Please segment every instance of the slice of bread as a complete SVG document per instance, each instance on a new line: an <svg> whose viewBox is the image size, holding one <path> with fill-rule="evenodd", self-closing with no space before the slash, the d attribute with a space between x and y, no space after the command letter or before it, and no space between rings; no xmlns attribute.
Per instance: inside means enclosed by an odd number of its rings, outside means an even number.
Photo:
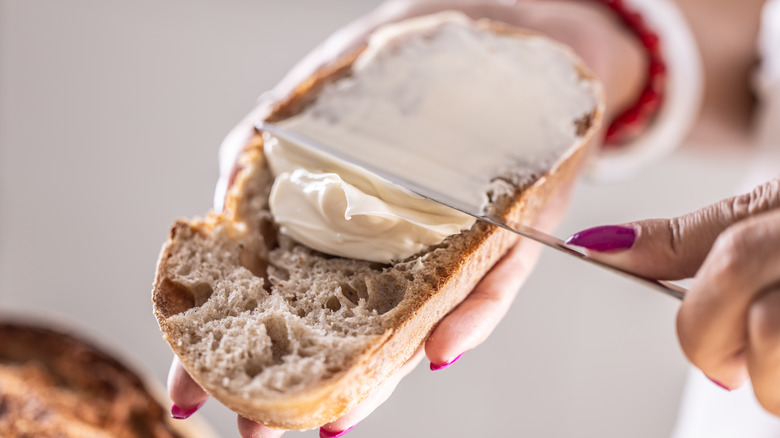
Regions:
<svg viewBox="0 0 780 438"><path fill-rule="evenodd" d="M462 301L477 283L516 241L516 236L478 221L473 227L405 260L384 264L330 256L305 247L278 231L268 207L268 196L273 180L263 156L263 138L257 132L244 148L238 160L222 213L210 213L205 219L179 220L174 225L160 255L153 291L154 311L164 336L189 373L211 395L242 416L275 428L302 429L317 427L346 413L410 358L438 321ZM560 123L571 123L580 138L547 170L511 184L502 179L490 194L490 211L511 221L532 222L552 196L574 178L585 154L585 145L601 120L601 106L597 102L589 113ZM268 120L279 121L299 113L316 98L322 87L351 74L351 66L361 51L346 56L300 85L292 95L278 104ZM571 86L591 86L596 94L599 88L580 62L563 47L574 70ZM482 29L519 38L542 38L494 22L480 21Z"/></svg>
<svg viewBox="0 0 780 438"><path fill-rule="evenodd" d="M113 357L91 344L61 331L16 317L0 319L0 437L55 437L157 438L214 437L207 426L195 430L182 424L174 424L163 405L159 401L154 389L159 389Z"/></svg>

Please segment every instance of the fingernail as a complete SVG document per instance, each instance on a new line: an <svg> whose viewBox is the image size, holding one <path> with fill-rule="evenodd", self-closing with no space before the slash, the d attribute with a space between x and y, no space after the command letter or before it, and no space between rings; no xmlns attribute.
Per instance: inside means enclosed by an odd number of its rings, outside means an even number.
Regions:
<svg viewBox="0 0 780 438"><path fill-rule="evenodd" d="M320 438L335 438L340 437L344 435L355 427L355 425L352 426L342 431L332 432L330 432L324 429L325 428L320 428L319 435Z"/></svg>
<svg viewBox="0 0 780 438"><path fill-rule="evenodd" d="M195 406L187 410L181 408L174 403L171 408L170 414L173 419L182 420L186 419L193 415L197 411L206 403L206 399Z"/></svg>
<svg viewBox="0 0 780 438"><path fill-rule="evenodd" d="M566 240L567 244L583 247L590 250L602 252L629 249L634 245L636 238L636 231L633 227L627 226L600 226L581 231L573 235Z"/></svg>
<svg viewBox="0 0 780 438"><path fill-rule="evenodd" d="M435 371L443 369L448 367L452 365L456 362L462 357L464 353L462 353L453 359L443 364L438 364L430 363L430 369L431 371Z"/></svg>
<svg viewBox="0 0 780 438"><path fill-rule="evenodd" d="M708 377L707 377L710 381L719 387L729 392L733 391L728 387L722 383L712 378Z"/></svg>

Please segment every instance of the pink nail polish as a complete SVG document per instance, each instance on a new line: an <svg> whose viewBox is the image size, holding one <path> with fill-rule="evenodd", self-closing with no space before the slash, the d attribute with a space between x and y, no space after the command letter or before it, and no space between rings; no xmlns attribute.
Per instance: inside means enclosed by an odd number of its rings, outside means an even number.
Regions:
<svg viewBox="0 0 780 438"><path fill-rule="evenodd" d="M448 367L452 365L456 362L462 357L464 353L462 353L453 359L443 364L437 365L433 363L430 363L430 369L431 371L435 371L443 369Z"/></svg>
<svg viewBox="0 0 780 438"><path fill-rule="evenodd" d="M340 437L344 435L355 427L355 425L352 426L342 431L334 432L330 432L324 429L325 428L320 428L319 435L320 438L336 438Z"/></svg>
<svg viewBox="0 0 780 438"><path fill-rule="evenodd" d="M720 382L712 378L708 377L707 377L710 381L719 387L729 392L733 391L728 387Z"/></svg>
<svg viewBox="0 0 780 438"><path fill-rule="evenodd" d="M636 238L636 231L633 227L625 226L600 226L581 231L573 235L566 240L567 244L583 247L590 250L601 252L629 249L634 245Z"/></svg>
<svg viewBox="0 0 780 438"><path fill-rule="evenodd" d="M181 408L175 404L172 405L170 414L173 419L182 420L186 419L193 415L196 412L205 404L205 400L195 406L187 410Z"/></svg>

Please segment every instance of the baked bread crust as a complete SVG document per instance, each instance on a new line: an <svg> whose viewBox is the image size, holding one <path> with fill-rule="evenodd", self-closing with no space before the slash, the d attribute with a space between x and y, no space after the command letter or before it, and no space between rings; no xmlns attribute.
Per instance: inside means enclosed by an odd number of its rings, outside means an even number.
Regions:
<svg viewBox="0 0 780 438"><path fill-rule="evenodd" d="M138 375L112 357L82 340L51 329L19 322L0 321L0 428L3 437L54 437L175 438L197 435L182 433L172 424L168 414Z"/></svg>
<svg viewBox="0 0 780 438"><path fill-rule="evenodd" d="M517 240L515 235L480 222L467 231L449 238L441 245L392 265L334 258L303 247L275 231L266 201L273 180L264 162L261 135L257 132L246 145L236 166L222 214L210 213L204 220L177 220L161 252L152 297L156 316L164 336L189 373L210 394L238 414L271 427L286 429L306 429L317 427L344 415L411 357L438 321L459 304ZM495 213L511 222L533 223L550 198L574 179L585 155L585 146L602 119L601 106L575 123L582 138L547 173L536 176L508 194L495 194L491 207ZM296 313L311 326L344 341L334 343L335 351L324 352L324 365L334 365L307 382L307 376L288 362L292 332L297 333ZM319 71L275 107L268 119L276 122L296 114L312 100L323 85L348 74L360 50ZM245 348L244 366L263 356L259 369L248 370L249 379L228 369L215 369L211 366L227 362L211 360L232 348ZM278 370L281 376L295 376L304 383L284 381L276 390L270 377L263 388L244 389L258 376L262 379ZM479 23L497 33L526 36L530 33L484 19ZM262 305L272 306L281 295L289 309L272 316ZM255 335L233 335L234 342L224 346L226 334L236 324ZM573 54L571 60L584 80L594 80ZM290 286L301 288L301 284L308 285L307 294L289 294ZM214 324L215 310L220 318L230 313L231 323ZM328 309L344 320L355 319L351 325L329 317ZM319 272L315 282L303 283L309 278L306 270ZM300 354L306 347L293 346L291 352ZM262 328L256 329L252 321L263 320ZM284 320L281 337L275 325ZM211 338L210 329L219 330L220 336ZM270 340L251 345L266 335ZM307 301L307 308L297 300L302 297ZM216 301L224 302L222 307L214 308ZM328 276L338 276L336 284Z"/></svg>

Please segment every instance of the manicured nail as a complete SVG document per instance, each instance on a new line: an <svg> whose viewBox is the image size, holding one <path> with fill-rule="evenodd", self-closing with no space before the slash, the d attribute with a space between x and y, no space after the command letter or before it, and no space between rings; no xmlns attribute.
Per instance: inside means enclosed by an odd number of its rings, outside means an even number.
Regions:
<svg viewBox="0 0 780 438"><path fill-rule="evenodd" d="M439 364L439 365L432 363L430 363L430 369L431 371L435 371L443 369L448 367L452 365L456 362L462 357L464 353L462 353L453 359L443 364Z"/></svg>
<svg viewBox="0 0 780 438"><path fill-rule="evenodd" d="M629 249L634 245L636 238L636 231L633 227L625 226L600 226L581 231L573 235L566 240L567 244L583 247L590 250L602 252Z"/></svg>
<svg viewBox="0 0 780 438"><path fill-rule="evenodd" d="M175 404L172 405L170 414L173 419L182 420L186 419L193 415L197 411L206 403L206 399L195 406L187 410L183 409L179 407Z"/></svg>
<svg viewBox="0 0 780 438"><path fill-rule="evenodd" d="M324 429L325 428L320 428L319 435L320 438L335 438L340 437L344 435L355 427L355 425L352 426L342 431L332 432L330 432Z"/></svg>
<svg viewBox="0 0 780 438"><path fill-rule="evenodd" d="M707 377L710 381L719 387L729 392L733 391L728 387L722 383L712 378L708 377Z"/></svg>

